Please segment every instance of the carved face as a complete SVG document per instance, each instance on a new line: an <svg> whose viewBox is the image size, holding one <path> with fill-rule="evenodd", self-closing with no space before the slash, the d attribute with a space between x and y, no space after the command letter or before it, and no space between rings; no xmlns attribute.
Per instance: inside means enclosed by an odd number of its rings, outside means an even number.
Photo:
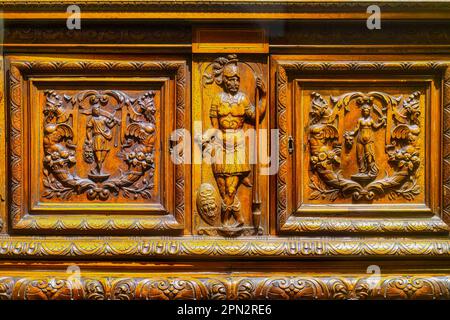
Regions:
<svg viewBox="0 0 450 320"><path fill-rule="evenodd" d="M214 212L217 208L217 206L214 198L210 199L205 199L205 200L202 204L202 208L205 213L208 212Z"/></svg>
<svg viewBox="0 0 450 320"><path fill-rule="evenodd" d="M239 91L240 81L239 77L236 75L231 77L224 76L224 84L226 91L232 94L236 94Z"/></svg>
<svg viewBox="0 0 450 320"><path fill-rule="evenodd" d="M223 74L223 81L225 88L226 91L232 94L236 94L238 92L240 83L239 70L237 64L233 63L229 63L224 67Z"/></svg>
<svg viewBox="0 0 450 320"><path fill-rule="evenodd" d="M366 104L365 103L362 107L361 111L363 116L366 117L370 116L370 106Z"/></svg>
<svg viewBox="0 0 450 320"><path fill-rule="evenodd" d="M99 116L100 114L100 106L98 105L94 105L92 108L92 115L95 116Z"/></svg>

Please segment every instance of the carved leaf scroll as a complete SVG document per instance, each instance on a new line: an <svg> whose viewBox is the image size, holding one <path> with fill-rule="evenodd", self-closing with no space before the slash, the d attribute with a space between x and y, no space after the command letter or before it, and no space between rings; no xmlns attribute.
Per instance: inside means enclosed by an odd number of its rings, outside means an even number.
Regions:
<svg viewBox="0 0 450 320"><path fill-rule="evenodd" d="M416 91L407 97L400 96L396 97L382 92L371 92L367 93L357 92L345 93L338 97L331 96L328 101L315 91L311 95L310 120L308 130L309 138L310 162L313 175L310 179L311 199L323 198L333 202L339 197L370 201L374 199L386 196L390 199L401 197L407 200L412 200L421 192L421 188L417 181L419 168L421 164L420 149L417 140L421 131L419 118L421 114L420 107L420 92ZM386 132L388 142L385 146L388 162L393 171L390 176L386 173L384 177L378 179L379 171L374 149L379 143L375 140L373 132L380 129ZM359 172L349 178L343 177L341 165L341 153L343 146L349 150L356 149ZM354 130L344 132L341 141L339 126L339 121L344 121L345 113L350 111L349 106L351 101L355 101L357 106L361 109L361 117L358 119Z"/></svg>
<svg viewBox="0 0 450 320"><path fill-rule="evenodd" d="M44 136L43 140L44 154L44 179L43 184L45 189L41 196L50 199L55 198L70 199L73 194L85 194L89 200L107 200L110 196L122 193L124 197L131 198L141 197L147 199L152 197L154 166L154 153L156 130L154 92L149 91L139 97L132 97L121 91L107 90L103 91L89 90L81 91L72 96L61 94L53 90L45 90L46 104L43 111L44 117ZM112 145L116 146L120 145L120 151L116 156L120 158L127 167L126 171L115 177L110 177L109 173L103 172L102 164L114 155L110 153ZM93 166L87 177L79 177L74 170L77 164L76 145L83 142L83 161ZM75 119L82 116L87 116L85 132L78 133L77 141L74 141L76 126ZM112 113L106 107L115 109Z"/></svg>

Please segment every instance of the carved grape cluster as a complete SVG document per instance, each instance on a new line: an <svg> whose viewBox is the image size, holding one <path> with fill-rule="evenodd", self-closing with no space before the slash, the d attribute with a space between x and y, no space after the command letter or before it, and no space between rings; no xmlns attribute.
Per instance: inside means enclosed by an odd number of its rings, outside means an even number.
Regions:
<svg viewBox="0 0 450 320"><path fill-rule="evenodd" d="M61 168L66 166L70 166L76 163L75 153L72 151L64 150L60 150L62 151L54 151L50 154L46 156L45 155L44 162L45 164L50 167L50 168L55 169Z"/></svg>
<svg viewBox="0 0 450 320"><path fill-rule="evenodd" d="M389 161L396 162L398 163L398 169L406 169L411 174L416 171L420 164L419 151L413 146L409 145L402 148L394 151L389 154Z"/></svg>
<svg viewBox="0 0 450 320"><path fill-rule="evenodd" d="M326 146L322 146L319 151L315 155L311 156L311 163L315 169L332 169L332 165L339 164L341 160L339 156L340 150L335 148L336 149L330 149Z"/></svg>

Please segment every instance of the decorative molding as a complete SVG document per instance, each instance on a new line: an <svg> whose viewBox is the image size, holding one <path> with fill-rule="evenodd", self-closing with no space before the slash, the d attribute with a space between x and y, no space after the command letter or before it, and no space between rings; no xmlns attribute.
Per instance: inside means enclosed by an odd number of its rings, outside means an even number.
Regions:
<svg viewBox="0 0 450 320"><path fill-rule="evenodd" d="M23 130L23 95L24 77L31 74L58 74L69 73L94 74L103 73L120 74L132 72L137 75L147 72L165 72L174 76L176 85L175 101L176 129L185 127L186 90L186 61L115 61L93 60L82 61L76 60L64 60L46 61L42 60L24 61L15 60L10 63L9 84L10 97L9 101L10 131L9 141L10 159L10 203L9 210L13 229L17 231L33 230L33 232L54 232L55 230L82 233L87 233L101 231L105 232L126 231L132 233L146 231L160 232L165 231L181 231L184 227L185 193L185 168L182 164L175 166L175 210L174 215L152 216L130 216L118 215L114 216L92 215L81 219L75 216L41 215L29 215L26 211L24 195L23 169L24 163L24 145L25 139Z"/></svg>
<svg viewBox="0 0 450 320"><path fill-rule="evenodd" d="M347 239L330 238L323 240L316 240L285 238L265 237L254 239L223 239L207 237L194 237L178 238L168 237L161 239L142 238L138 239L118 237L107 239L102 239L90 237L67 238L52 238L34 239L23 237L0 237L0 259L22 259L26 258L43 259L89 259L96 258L121 259L126 258L143 260L160 258L165 259L177 259L210 258L226 260L233 259L294 259L317 258L376 258L395 259L399 257L408 258L435 259L435 258L450 259L450 239L444 238L394 239L390 240L377 238Z"/></svg>
<svg viewBox="0 0 450 320"><path fill-rule="evenodd" d="M319 234L323 232L334 234L374 234L416 234L420 233L439 234L446 234L449 230L449 226L439 218L434 217L430 219L418 219L412 218L408 219L376 218L340 218L340 219L325 217L305 217L292 222L293 223L286 223L283 227L283 232L290 233L315 233Z"/></svg>
<svg viewBox="0 0 450 320"><path fill-rule="evenodd" d="M276 70L276 104L277 116L276 120L279 131L279 171L277 177L277 222L278 230L287 233L308 233L312 232L343 233L370 233L374 232L383 233L448 233L450 227L437 217L432 218L414 219L389 217L392 219L380 218L366 219L365 223L360 219L334 217L328 221L312 217L303 217L292 214L288 211L295 211L295 208L289 208L287 180L289 175L288 168L288 159L289 121L287 112L288 104L288 98L289 73L316 74L330 73L375 72L380 73L396 71L403 74L422 72L429 74L442 74L450 63L443 61L414 61L408 62L388 61L384 62L372 61L298 61L278 60ZM444 181L448 180L449 171L444 171ZM448 88L444 93L444 101L448 101Z"/></svg>
<svg viewBox="0 0 450 320"><path fill-rule="evenodd" d="M7 208L6 199L8 183L7 181L6 170L7 163L6 158L7 158L6 151L7 150L6 143L6 125L5 94L5 90L4 86L5 82L4 69L4 62L3 57L0 57L0 74L2 75L0 78L0 167L0 232L1 235L4 231L6 234L7 214Z"/></svg>
<svg viewBox="0 0 450 320"><path fill-rule="evenodd" d="M450 299L449 276L440 274L401 275L391 274L376 276L368 274L356 274L334 275L289 273L281 275L253 274L248 276L221 274L210 274L206 277L194 274L129 274L119 275L114 272L107 276L93 273L69 276L53 271L11 276L0 276L0 300L172 300L176 299L193 300L259 300L264 299L303 300L314 300L329 299L338 300L395 299Z"/></svg>
<svg viewBox="0 0 450 320"><path fill-rule="evenodd" d="M312 191L309 195L309 199L322 199L332 202L339 198L351 198L355 201L364 200L369 201L380 198L394 199L401 197L406 200L412 200L424 190L418 182L419 168L424 161L420 156L421 145L417 141L423 128L420 127L421 123L420 92L416 91L406 97L402 95L396 97L385 93L376 91L367 93L357 92L349 92L336 97L330 96L330 103L317 92L311 94L311 106L309 112L308 141L309 145L311 170L314 174L310 179L309 187ZM375 131L384 130L385 140L384 150L388 158L387 163L393 170L391 175L385 174L384 178L379 178L380 168L383 164L377 159L375 150L376 146ZM347 152L356 149L357 168L349 178L342 176L341 158L344 147ZM349 105L354 99L361 113L351 129L346 131L340 130L338 123L345 122L345 114L351 112ZM343 136L344 142L339 138Z"/></svg>
<svg viewBox="0 0 450 320"><path fill-rule="evenodd" d="M88 45L97 44L103 44L112 46L117 45L134 44L138 43L142 45L147 44L156 44L163 47L175 44L181 45L182 44L190 46L192 39L192 31L190 25L151 24L135 26L131 25L125 26L124 25L118 26L111 25L107 27L103 25L93 25L85 23L82 30L68 30L66 26L45 24L32 26L24 24L6 24L3 44L19 44L28 43L26 45L47 44L75 43Z"/></svg>
<svg viewBox="0 0 450 320"><path fill-rule="evenodd" d="M425 47L441 45L446 46L450 41L450 28L448 23L435 21L429 24L419 24L407 21L398 21L400 20L388 21L383 21L382 32L375 32L359 21L336 21L329 25L325 26L319 21L304 22L284 21L282 25L282 32L278 32L277 27L270 35L270 45L275 48L293 48L297 51L310 46L317 52L319 47L342 46L346 48L357 46L361 46L360 50L365 50L369 53L374 53L374 47L378 47L377 52L384 46L390 46L384 49L397 52L401 48L402 51L412 46L416 47L421 46Z"/></svg>
<svg viewBox="0 0 450 320"><path fill-rule="evenodd" d="M203 6L203 10L214 8L219 9L232 9L238 7L252 7L258 9L270 8L280 10L295 9L299 10L324 8L345 9L351 9L367 7L367 2L355 0L344 1L337 3L333 1L316 1L304 0L300 1L286 0L282 1L262 0L197 0L193 1L189 0L178 0L175 2L171 0L125 0L106 3L100 0L82 0L77 3L87 7L93 6L98 7L104 5L108 7L139 7L147 9L154 7L154 10L161 10L161 6L174 9L190 6L196 7ZM427 8L444 9L448 7L446 4L439 1L419 2L415 5L414 4L396 0L384 1L379 6L391 9L414 8L417 10ZM8 1L2 0L0 4L6 8L22 6L36 7L63 6L70 4L70 0L20 0Z"/></svg>
<svg viewBox="0 0 450 320"><path fill-rule="evenodd" d="M443 188L442 193L443 195L442 199L443 203L442 205L443 219L446 223L450 225L450 68L448 68L445 73L443 81L443 101L442 99L443 107L443 125L442 129L443 145L443 150L442 154L443 162L443 166L442 170L443 174Z"/></svg>
<svg viewBox="0 0 450 320"><path fill-rule="evenodd" d="M83 21L93 20L98 21L107 20L112 23L118 21L139 19L164 20L208 20L215 19L223 21L234 21L239 20L247 22L252 21L283 19L320 20L352 20L367 21L367 1L312 1L308 0L298 1L293 0L279 1L265 0L261 1L253 0L242 1L232 0L184 0L180 1L166 0L160 1L128 0L104 2L99 0L84 0L76 3L83 8ZM0 3L5 21L17 21L31 20L42 21L42 19L67 20L66 8L73 3L68 0L59 1L51 0L20 0L8 1L2 0ZM383 1L377 3L386 17L391 20L447 20L450 9L449 4L438 1L409 2L401 1Z"/></svg>

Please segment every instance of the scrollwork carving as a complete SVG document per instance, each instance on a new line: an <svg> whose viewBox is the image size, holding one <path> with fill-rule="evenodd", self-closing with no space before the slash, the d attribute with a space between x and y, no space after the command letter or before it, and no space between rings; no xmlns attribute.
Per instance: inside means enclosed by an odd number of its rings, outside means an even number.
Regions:
<svg viewBox="0 0 450 320"><path fill-rule="evenodd" d="M153 73L171 77L175 90L173 96L175 109L176 129L183 129L188 117L185 113L186 101L186 62L177 60L131 61L57 59L51 60L31 58L24 60L13 59L10 63L9 85L10 99L9 120L12 124L9 128L9 138L11 185L9 213L13 230L53 231L57 230L81 233L96 231L104 232L119 231L135 232L136 230L149 231L179 230L183 228L185 204L185 180L187 173L183 165L174 167L175 182L174 213L168 215L134 216L130 215L113 218L109 216L88 216L82 219L76 218L72 215L29 215L25 204L26 178L23 165L30 158L21 147L27 138L24 131L23 111L27 106L23 91L29 75L49 74L60 75L76 73L87 77L97 74L142 74L149 71ZM125 169L129 166L124 160L127 153L138 144L146 144L138 137L125 137L126 125L133 123L130 118L119 126L115 125L112 131L120 131L120 142L131 140L132 144L127 151L121 152L122 143L114 148L116 154L109 154L103 164L104 174L112 174L108 181L112 184L105 186L107 181L96 182L89 178L88 170L95 166L94 161L89 165L83 157L83 146L86 128L81 125L73 128L76 119L86 122L90 115L81 112L90 113L89 100L84 103L86 108L73 112L71 104L80 104L76 101L72 102L70 98L82 92L70 88L70 94L61 90L53 90L61 98L68 117L65 121L60 114L57 100L53 110L59 117L48 121L54 125L57 121L71 126L74 136L72 143L78 147L74 150L70 149L70 137L64 137L56 143L68 150L67 163L68 170L63 170L62 174L71 173L65 177L76 193L67 191L67 195L76 201L82 201L87 192L84 188L93 191L92 197L103 196L103 199L134 197L145 200L145 190L152 190L151 173L153 169L149 166L145 181L141 175L139 180L130 186L126 185L128 178L135 178L142 169L132 170L135 162L130 158L130 170ZM37 173L43 172L41 179L46 180L44 169L51 180L45 183L49 184L58 182L50 168L42 168L42 162L37 164ZM37 195L44 202L56 202L57 190L52 201L48 201L41 195L48 191L41 181L36 184L40 191ZM105 110L113 115L115 107L124 103L110 103ZM75 151L76 164L71 164L68 159L72 151ZM135 100L141 95L144 100L145 91L128 97ZM145 115L141 114L135 122L144 122ZM47 145L43 142L37 148L43 152ZM47 115L40 113L41 127ZM134 189L127 196L124 188ZM138 101L133 106L139 114ZM77 189L79 181L87 184ZM132 176L126 176L124 171L130 171ZM117 162L120 166L114 166L111 161ZM62 186L57 184L52 186L57 189ZM65 100L65 92L69 97L69 101ZM107 143L115 144L114 138ZM42 137L43 129L37 134ZM114 117L119 118L119 110ZM117 171L118 167L122 169L121 173ZM136 153L136 157L143 157ZM130 105L127 110L131 112ZM115 100L110 96L110 101Z"/></svg>
<svg viewBox="0 0 450 320"><path fill-rule="evenodd" d="M65 300L80 299L82 296L82 289L73 287L71 285L67 280L54 277L43 279L21 279L15 286L15 288L18 292L19 298L26 300Z"/></svg>
<svg viewBox="0 0 450 320"><path fill-rule="evenodd" d="M50 199L54 197L69 199L73 193L78 194L86 193L88 200L98 199L107 200L111 194L122 192L125 197L136 197L151 198L152 181L154 164L154 147L156 130L155 117L154 93L150 91L135 99L120 91L98 91L92 90L80 92L73 96L59 94L52 90L46 90L45 94L47 102L44 111L44 185L46 189L43 196ZM71 169L76 163L74 139L74 112L79 112L88 116L86 123L86 136L83 146L83 157L84 161L95 165L89 173L87 178L79 178ZM116 146L121 143L121 159L128 165L128 170L117 177L109 179L111 174L102 172L102 167L110 152L112 143ZM105 109L110 104L114 104L114 114L120 113L120 119ZM124 130L119 131L122 125Z"/></svg>
<svg viewBox="0 0 450 320"><path fill-rule="evenodd" d="M449 277L445 275L407 275L401 276L390 274L382 275L376 285L369 285L370 276L365 274L336 275L315 273L311 274L291 273L281 276L259 273L254 273L243 279L240 275L209 274L207 280L199 275L180 274L176 276L162 273L155 276L138 273L133 275L127 274L121 277L116 272L108 276L92 274L85 278L81 277L79 287L70 285L63 276L54 274L49 271L51 278L41 278L34 271L25 277L19 275L12 277L0 277L0 299L45 300L78 300L83 299L132 300L217 299L246 300L251 299L336 299L340 300L381 299L450 299Z"/></svg>
<svg viewBox="0 0 450 320"><path fill-rule="evenodd" d="M7 300L11 299L13 293L14 283L14 279L9 277L4 277L6 278L0 278L0 300Z"/></svg>
<svg viewBox="0 0 450 320"><path fill-rule="evenodd" d="M320 197L333 201L340 197L351 197L356 201L362 199L370 201L375 198L387 196L391 199L401 195L407 200L411 200L422 191L417 183L418 169L421 163L419 146L417 142L420 131L420 92L415 92L406 98L401 96L396 97L380 92L371 92L367 93L355 92L344 94L338 97L330 97L330 104L318 93L314 92L311 98L309 133L310 161L313 172L318 176L318 180L311 178L310 187L313 191L310 195L310 199L316 199ZM343 133L345 147L350 151L355 144L358 172L352 175L350 179L343 177L340 171L342 146L338 125L338 121L344 121L344 113L349 111L349 105L352 100L356 100L356 104L361 110L361 116L358 120L354 129ZM379 173L375 151L375 144L374 131L387 126L387 122L391 125L386 129L386 140L391 142L384 147L394 174L375 180ZM372 113L376 113L377 121L373 118ZM389 114L392 119L387 119ZM380 109L378 102L382 105Z"/></svg>

